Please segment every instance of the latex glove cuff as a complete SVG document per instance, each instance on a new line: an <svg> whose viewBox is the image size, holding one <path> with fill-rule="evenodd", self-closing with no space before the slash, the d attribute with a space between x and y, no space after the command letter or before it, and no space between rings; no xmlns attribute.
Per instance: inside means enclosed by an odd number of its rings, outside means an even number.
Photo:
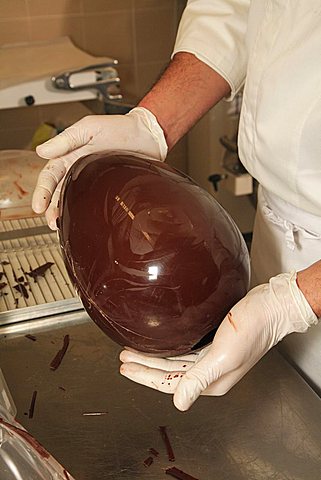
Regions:
<svg viewBox="0 0 321 480"><path fill-rule="evenodd" d="M304 295L297 285L297 273L296 271L287 274L283 274L283 276L288 278L289 289L293 299L294 304L297 306L298 312L298 318L288 319L292 322L293 328L292 332L305 332L309 327L318 323L318 319ZM272 278L271 281L277 281L279 276Z"/></svg>
<svg viewBox="0 0 321 480"><path fill-rule="evenodd" d="M149 132L153 138L159 149L159 155L157 159L163 161L166 159L168 148L163 130L159 124L155 115L144 107L135 107L126 115L131 117L135 117L137 128L143 131L147 128Z"/></svg>

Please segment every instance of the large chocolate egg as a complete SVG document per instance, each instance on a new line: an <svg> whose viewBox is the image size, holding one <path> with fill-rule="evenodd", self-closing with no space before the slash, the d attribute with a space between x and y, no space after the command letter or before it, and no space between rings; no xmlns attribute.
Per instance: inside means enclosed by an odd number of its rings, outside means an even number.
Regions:
<svg viewBox="0 0 321 480"><path fill-rule="evenodd" d="M166 164L153 160L123 153L111 153L103 155L91 155L78 160L70 169L65 179L60 200L60 212L59 229L60 241L67 270L88 314L107 335L120 344L144 352L160 356L169 356L188 353L208 343L229 309L246 294L249 280L249 261L247 249L239 230L226 212L212 196L195 184L191 178Z"/></svg>

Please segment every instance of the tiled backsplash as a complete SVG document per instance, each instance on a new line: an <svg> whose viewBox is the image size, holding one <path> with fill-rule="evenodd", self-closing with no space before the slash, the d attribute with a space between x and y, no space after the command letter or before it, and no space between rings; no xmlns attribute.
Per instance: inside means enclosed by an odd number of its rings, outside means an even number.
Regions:
<svg viewBox="0 0 321 480"><path fill-rule="evenodd" d="M116 57L119 61L119 70L122 92L129 98L135 102L143 96L157 78L169 60L180 16L186 2L186 0L0 0L0 45L10 43L47 40L68 35L78 47L94 55ZM14 109L10 111L0 109L0 149L25 147L38 125L45 121L64 121L70 124L88 113L86 105L81 104L67 104L59 106L44 106ZM180 168L185 169L185 142L183 141L176 147L171 155L172 162Z"/></svg>

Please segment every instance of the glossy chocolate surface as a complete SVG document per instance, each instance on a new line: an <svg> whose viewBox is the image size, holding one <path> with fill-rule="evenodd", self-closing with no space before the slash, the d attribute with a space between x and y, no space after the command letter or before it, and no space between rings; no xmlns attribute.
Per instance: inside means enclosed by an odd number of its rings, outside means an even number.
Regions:
<svg viewBox="0 0 321 480"><path fill-rule="evenodd" d="M206 343L230 309L247 291L249 279L249 261L247 249L239 230L226 212L213 197L193 182L190 178L166 164L132 155L112 153L103 155L91 155L78 160L69 171L64 182L60 202L60 241L67 270L89 315L106 334L121 345L160 356L178 355L189 352Z"/></svg>

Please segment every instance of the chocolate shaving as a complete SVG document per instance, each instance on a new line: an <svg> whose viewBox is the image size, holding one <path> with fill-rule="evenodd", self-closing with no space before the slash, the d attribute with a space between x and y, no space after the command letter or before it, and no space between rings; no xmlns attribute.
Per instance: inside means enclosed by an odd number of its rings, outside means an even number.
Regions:
<svg viewBox="0 0 321 480"><path fill-rule="evenodd" d="M30 434L28 432L21 429L17 427L12 425L1 418L0 419L0 424L2 424L15 433L26 440L27 443L34 449L44 458L48 458L51 456L50 455L40 443Z"/></svg>
<svg viewBox="0 0 321 480"><path fill-rule="evenodd" d="M32 397L30 405L28 412L28 418L31 419L32 419L34 414L35 404L37 396L37 391L34 391Z"/></svg>
<svg viewBox="0 0 321 480"><path fill-rule="evenodd" d="M144 466L148 467L151 466L151 465L153 462L154 461L152 456L150 456L146 458L143 463L144 465Z"/></svg>
<svg viewBox="0 0 321 480"><path fill-rule="evenodd" d="M6 261L3 261L2 260L1 265L5 265L3 266L8 265L11 264L9 263L11 262L4 260Z"/></svg>
<svg viewBox="0 0 321 480"><path fill-rule="evenodd" d="M0 280L2 280L3 276L6 276L4 272L0 272Z"/></svg>
<svg viewBox="0 0 321 480"><path fill-rule="evenodd" d="M26 288L23 284L19 283L13 286L13 288L17 291L26 299L30 298L28 292Z"/></svg>
<svg viewBox="0 0 321 480"><path fill-rule="evenodd" d="M156 449L155 450L152 446L149 450L150 453L156 457L160 454L159 453Z"/></svg>
<svg viewBox="0 0 321 480"><path fill-rule="evenodd" d="M166 475L170 475L175 478L179 480L199 480L194 477L175 467L170 467L165 470Z"/></svg>
<svg viewBox="0 0 321 480"><path fill-rule="evenodd" d="M18 306L19 302L19 298L14 298L15 308L18 308L19 304Z"/></svg>
<svg viewBox="0 0 321 480"><path fill-rule="evenodd" d="M175 457L169 438L167 432L167 427L165 426L159 426L159 430L161 434L162 439L163 439L167 452L169 461L175 462Z"/></svg>
<svg viewBox="0 0 321 480"><path fill-rule="evenodd" d="M17 277L15 271L12 269L14 280L18 283L23 283L25 281L24 276Z"/></svg>
<svg viewBox="0 0 321 480"><path fill-rule="evenodd" d="M21 197L28 194L28 192L21 187L17 180L13 182L17 189L19 193L20 193L19 198L23 198Z"/></svg>
<svg viewBox="0 0 321 480"><path fill-rule="evenodd" d="M66 390L64 387L60 386L58 386L59 389L65 392Z"/></svg>
<svg viewBox="0 0 321 480"><path fill-rule="evenodd" d="M65 335L63 342L63 347L58 351L56 355L52 361L50 365L51 370L55 371L60 365L63 358L68 348L69 344L69 335Z"/></svg>
<svg viewBox="0 0 321 480"><path fill-rule="evenodd" d="M15 282L19 283L19 282L14 270L12 268L13 275Z"/></svg>
<svg viewBox="0 0 321 480"><path fill-rule="evenodd" d="M1 291L8 285L6 282L1 282L0 285L0 297L2 297L6 295L8 295L8 293L6 292Z"/></svg>
<svg viewBox="0 0 321 480"><path fill-rule="evenodd" d="M36 341L36 337L35 336L30 334L26 334L25 337L26 338L32 341Z"/></svg>
<svg viewBox="0 0 321 480"><path fill-rule="evenodd" d="M31 272L26 272L26 276L27 275L34 279L35 283L37 281L37 277L42 276L40 277L44 277L45 273L54 263L52 262L48 262L32 270L31 268L30 271Z"/></svg>

